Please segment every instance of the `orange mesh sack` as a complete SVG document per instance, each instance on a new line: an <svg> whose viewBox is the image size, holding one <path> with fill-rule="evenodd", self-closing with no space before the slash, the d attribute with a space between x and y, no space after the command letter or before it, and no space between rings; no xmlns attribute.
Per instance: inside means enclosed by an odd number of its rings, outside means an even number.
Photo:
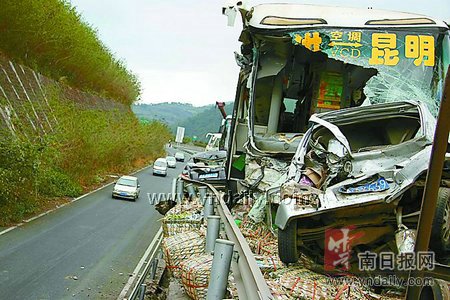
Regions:
<svg viewBox="0 0 450 300"><path fill-rule="evenodd" d="M170 274L171 274L175 277L180 277L180 263L191 258L192 256L201 254L204 252L205 242L205 238L198 232L191 231L187 232L180 233L164 239L162 243L162 247L167 268Z"/></svg>
<svg viewBox="0 0 450 300"><path fill-rule="evenodd" d="M163 231L163 236L168 237L172 236L176 234L188 231L194 231L201 228L203 221L200 208L195 201L191 203L181 204L177 204L176 206L169 210L165 217L161 219Z"/></svg>
<svg viewBox="0 0 450 300"><path fill-rule="evenodd" d="M206 299L209 280L213 257L212 255L208 254L204 254L202 255L196 256L182 262L180 266L181 277L181 281L184 288L189 297L195 300Z"/></svg>

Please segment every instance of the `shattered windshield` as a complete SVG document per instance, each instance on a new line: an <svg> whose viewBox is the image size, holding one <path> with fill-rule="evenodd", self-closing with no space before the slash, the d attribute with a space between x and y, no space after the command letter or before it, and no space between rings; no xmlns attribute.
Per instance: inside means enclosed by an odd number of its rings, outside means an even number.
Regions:
<svg viewBox="0 0 450 300"><path fill-rule="evenodd" d="M251 105L250 111L252 125L251 148L274 153L294 153L300 139L309 126L309 119L314 114L371 104L405 101L415 101L425 103L431 113L436 117L441 97L445 72L449 63L449 39L448 32L438 28L416 29L412 31L403 29L367 30L347 28L309 29L294 31L283 37L259 36L260 41L255 51L255 78L251 93Z"/></svg>
<svg viewBox="0 0 450 300"><path fill-rule="evenodd" d="M362 91L365 96L364 104L369 104L413 100L426 103L432 113L436 117L443 88L443 82L448 65L449 48L448 35L441 32L437 28L424 31L409 31L389 29L383 30L337 29L325 29L297 31L290 33L292 44L302 46L314 52L323 52L330 58L354 65L376 69L377 73L368 80Z"/></svg>

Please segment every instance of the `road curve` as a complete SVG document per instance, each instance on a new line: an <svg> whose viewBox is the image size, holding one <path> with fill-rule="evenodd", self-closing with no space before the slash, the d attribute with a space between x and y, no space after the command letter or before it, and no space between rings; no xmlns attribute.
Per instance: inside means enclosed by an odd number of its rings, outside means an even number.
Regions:
<svg viewBox="0 0 450 300"><path fill-rule="evenodd" d="M159 227L161 216L148 201L147 193L167 193L171 191L171 180L182 171L182 164L178 163L176 169L169 169L168 177L157 177L152 175L152 169L148 168L137 173L141 186L140 198L135 202L110 198L113 186L108 186L56 211L17 228L0 237L0 299L116 299Z"/></svg>

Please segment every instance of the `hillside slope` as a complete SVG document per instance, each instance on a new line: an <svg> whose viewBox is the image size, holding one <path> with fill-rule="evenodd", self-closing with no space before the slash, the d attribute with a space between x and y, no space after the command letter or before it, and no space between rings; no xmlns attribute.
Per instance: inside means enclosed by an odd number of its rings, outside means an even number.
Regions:
<svg viewBox="0 0 450 300"><path fill-rule="evenodd" d="M190 137L197 136L197 140L206 141L206 134L209 132L217 132L222 121L222 117L219 111L214 104L198 107L192 106L191 104L172 102L173 103L164 102L166 103L152 104L140 104L132 106L132 110L139 118L149 120L156 120L161 121L167 124L174 134L177 126L186 127L185 136ZM233 106L233 102L228 102L225 107L227 113L231 114Z"/></svg>
<svg viewBox="0 0 450 300"><path fill-rule="evenodd" d="M204 106L204 110L180 122L179 126L185 127L185 135L189 137L197 136L198 140L207 141L206 134L210 132L217 132L221 124L222 118L221 114L217 108L213 105ZM233 103L228 103L225 107L227 114L232 114Z"/></svg>
<svg viewBox="0 0 450 300"><path fill-rule="evenodd" d="M165 103L149 104L137 104L132 106L132 110L138 117L138 118L150 120L157 120L166 123L169 127L174 128L183 120L187 119L204 110L204 107L195 107L191 104L174 102L163 102Z"/></svg>

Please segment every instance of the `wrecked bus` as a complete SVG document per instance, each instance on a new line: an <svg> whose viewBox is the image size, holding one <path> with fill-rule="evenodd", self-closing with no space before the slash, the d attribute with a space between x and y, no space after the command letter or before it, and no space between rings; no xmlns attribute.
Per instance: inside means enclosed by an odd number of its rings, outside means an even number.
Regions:
<svg viewBox="0 0 450 300"><path fill-rule="evenodd" d="M446 23L424 15L379 10L295 4L263 4L248 8L243 1L222 8L230 25L237 14L242 17L243 28L239 39L242 43L240 53L235 53L237 63L240 67L231 131L231 142L228 149L227 164L228 188L234 193L229 199L230 206L249 191L256 202L249 216L257 222L265 220L270 224L273 218L265 215L264 208L277 204L267 200L274 190L279 197L279 188L287 179L288 166L309 126L310 117L314 114L332 112L342 109L384 103L407 101L420 102L435 117L439 107L445 75L450 59L449 27ZM375 126L369 130L378 130Z"/></svg>

